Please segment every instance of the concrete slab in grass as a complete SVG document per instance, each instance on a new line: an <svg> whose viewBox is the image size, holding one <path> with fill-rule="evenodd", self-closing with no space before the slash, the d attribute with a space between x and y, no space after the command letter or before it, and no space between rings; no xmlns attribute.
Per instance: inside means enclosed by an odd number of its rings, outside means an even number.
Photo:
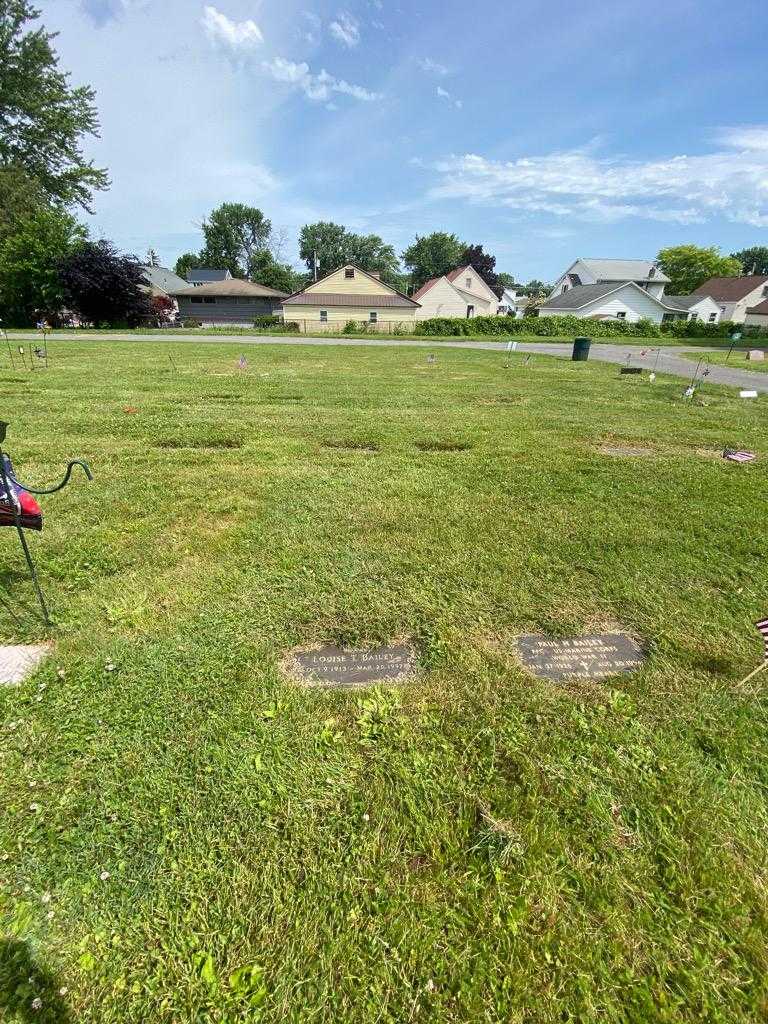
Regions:
<svg viewBox="0 0 768 1024"><path fill-rule="evenodd" d="M51 646L44 644L36 645L0 645L0 685L17 685L25 681L51 652Z"/></svg>

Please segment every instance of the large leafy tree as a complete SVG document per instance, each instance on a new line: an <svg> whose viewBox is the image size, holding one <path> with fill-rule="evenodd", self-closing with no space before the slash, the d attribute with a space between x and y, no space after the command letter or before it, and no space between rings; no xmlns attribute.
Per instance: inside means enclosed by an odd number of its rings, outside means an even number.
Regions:
<svg viewBox="0 0 768 1024"><path fill-rule="evenodd" d="M485 252L483 246L477 244L467 246L462 254L459 265L462 266L471 264L488 286L500 297L503 292L503 288L495 271L496 258Z"/></svg>
<svg viewBox="0 0 768 1024"><path fill-rule="evenodd" d="M42 207L15 223L14 231L0 240L0 315L7 326L27 326L34 323L43 315L54 320L64 305L64 291L56 266L86 241L86 231L71 215L59 209Z"/></svg>
<svg viewBox="0 0 768 1024"><path fill-rule="evenodd" d="M269 251L273 226L260 209L240 203L225 202L213 210L202 226L205 244L199 255L201 265L227 268L234 277L245 278L250 276L253 261L261 254Z"/></svg>
<svg viewBox="0 0 768 1024"><path fill-rule="evenodd" d="M732 258L738 260L742 266L745 274L768 275L768 246L755 246L731 254Z"/></svg>
<svg viewBox="0 0 768 1024"><path fill-rule="evenodd" d="M109 182L106 172L85 159L80 145L84 136L98 134L98 121L93 90L86 86L71 87L68 74L59 69L58 57L52 45L55 34L47 32L44 27L31 28L41 13L26 0L1 0L0 5L0 169L16 168L25 173L50 201L89 209L93 191L106 188Z"/></svg>
<svg viewBox="0 0 768 1024"><path fill-rule="evenodd" d="M251 279L263 285L289 294L299 289L308 280L308 275L304 273L297 273L288 265L277 261L270 252L264 252L256 255L251 265Z"/></svg>
<svg viewBox="0 0 768 1024"><path fill-rule="evenodd" d="M95 325L135 325L145 320L152 313L141 263L135 256L120 255L113 244L105 240L86 242L59 262L58 269L66 304L84 320Z"/></svg>
<svg viewBox="0 0 768 1024"><path fill-rule="evenodd" d="M363 270L380 272L383 280L393 285L401 272L394 248L386 243L377 235L361 235L347 230L344 226L329 222L318 222L302 227L299 237L299 252L310 273L314 273L314 259L316 253L318 264L318 276L324 276L345 263L353 263Z"/></svg>
<svg viewBox="0 0 768 1024"><path fill-rule="evenodd" d="M666 291L672 295L688 294L692 292L711 277L722 277L737 276L742 273L742 265L739 260L731 256L723 256L718 248L714 246L705 248L692 245L682 245L661 249L657 257L660 268L671 279Z"/></svg>
<svg viewBox="0 0 768 1024"><path fill-rule="evenodd" d="M456 235L443 232L435 232L425 236L416 236L415 242L402 253L402 258L406 267L410 269L413 284L417 289L429 279L442 276L461 265L463 255L467 248L466 244L460 241Z"/></svg>

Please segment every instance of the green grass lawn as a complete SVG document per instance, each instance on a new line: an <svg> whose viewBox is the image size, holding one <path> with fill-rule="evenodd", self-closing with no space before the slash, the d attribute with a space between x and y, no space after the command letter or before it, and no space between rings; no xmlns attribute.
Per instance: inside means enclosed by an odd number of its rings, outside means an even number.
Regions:
<svg viewBox="0 0 768 1024"><path fill-rule="evenodd" d="M764 372L768 371L768 349L763 345L754 345L755 348L763 348L766 352L766 359L762 361L751 361L746 358L748 349L734 349L729 357L728 351L722 352L689 352L683 353L683 357L697 362L701 359L707 360L714 365L722 366L726 365L730 368L741 369L749 371Z"/></svg>
<svg viewBox="0 0 768 1024"><path fill-rule="evenodd" d="M756 1022L768 1014L766 923L768 841L765 676L736 687L762 654L752 621L768 611L764 517L768 452L762 409L712 385L703 404L683 404L680 380L619 377L614 366L534 357L529 364L481 351L441 350L431 366L422 350L267 346L247 351L248 370L237 371L237 346L52 342L49 371L0 374L8 442L22 480L53 481L68 457L87 457L96 477L43 500L47 528L30 540L58 620L55 655L26 685L0 689L0 1021L92 1024L234 1022L526 1022ZM406 687L353 691L303 690L281 677L280 660L292 647L324 641L363 646L398 639L417 646L424 672ZM597 683L555 684L526 675L515 657L515 636L530 631L565 637L602 628L625 628L647 645L648 663L638 674ZM41 638L14 533L5 529L0 625L6 641ZM758 462L738 467L718 457L724 443L756 450ZM649 447L642 458L608 457L601 444ZM428 451L418 445L455 444L463 450Z"/></svg>

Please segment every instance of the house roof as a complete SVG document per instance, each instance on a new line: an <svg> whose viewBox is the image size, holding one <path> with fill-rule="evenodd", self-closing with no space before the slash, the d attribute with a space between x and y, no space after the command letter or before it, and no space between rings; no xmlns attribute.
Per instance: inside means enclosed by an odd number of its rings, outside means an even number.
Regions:
<svg viewBox="0 0 768 1024"><path fill-rule="evenodd" d="M196 282L205 283L230 279L232 276L229 270L225 268L213 268L200 267L193 268L188 272L187 277L188 282Z"/></svg>
<svg viewBox="0 0 768 1024"><path fill-rule="evenodd" d="M542 304L542 308L578 309L590 303L619 289L629 282L613 282L608 284L583 285L570 288L563 293L551 297Z"/></svg>
<svg viewBox="0 0 768 1024"><path fill-rule="evenodd" d="M166 268L158 266L142 265L142 269L143 275L149 286L150 291L154 294L167 294L176 289L185 289L189 287L189 283L172 271Z"/></svg>
<svg viewBox="0 0 768 1024"><path fill-rule="evenodd" d="M418 302L412 299L383 282L380 277L363 270L354 264L348 263L335 269L317 281L305 286L285 299L283 304L312 305L401 307L420 306ZM376 282L389 290L390 295L358 295L342 292L330 293L311 290L343 269L350 268Z"/></svg>
<svg viewBox="0 0 768 1024"><path fill-rule="evenodd" d="M760 286L768 283L768 276L762 275L750 275L738 277L713 277L695 290L694 294L707 295L718 301L738 301Z"/></svg>
<svg viewBox="0 0 768 1024"><path fill-rule="evenodd" d="M667 283L670 279L656 266L655 261L631 259L581 258L575 262L582 262L598 280L614 281L639 280L646 281L650 280Z"/></svg>
<svg viewBox="0 0 768 1024"><path fill-rule="evenodd" d="M310 292L303 291L295 294L284 300L283 305L335 306L362 307L371 309L378 308L409 308L421 304L398 293L377 295Z"/></svg>
<svg viewBox="0 0 768 1024"><path fill-rule="evenodd" d="M195 287L187 285L183 289L173 290L169 294L179 297L188 297L219 296L223 297L234 296L283 298L288 294L253 282L234 278L212 282Z"/></svg>
<svg viewBox="0 0 768 1024"><path fill-rule="evenodd" d="M425 282L414 294L413 299L417 300L424 295L436 284L444 277L435 277Z"/></svg>
<svg viewBox="0 0 768 1024"><path fill-rule="evenodd" d="M768 316L768 298L757 305L746 310L746 314L753 314L757 315Z"/></svg>
<svg viewBox="0 0 768 1024"><path fill-rule="evenodd" d="M683 310L689 310L711 296L695 294L676 296L665 294L663 297L664 304L676 307Z"/></svg>

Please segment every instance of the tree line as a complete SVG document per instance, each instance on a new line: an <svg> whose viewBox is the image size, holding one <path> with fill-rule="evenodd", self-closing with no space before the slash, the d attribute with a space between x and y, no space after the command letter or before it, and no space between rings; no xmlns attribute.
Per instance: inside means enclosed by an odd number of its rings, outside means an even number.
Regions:
<svg viewBox="0 0 768 1024"><path fill-rule="evenodd" d="M151 316L153 304L138 257L121 253L109 240L91 238L76 214L91 211L94 194L110 187L109 174L84 156L83 140L98 136L99 124L93 89L72 85L54 50L55 35L36 23L41 13L27 0L1 0L0 5L0 317L6 326L25 326L70 310L85 322L97 324L137 324ZM323 221L301 227L297 244L304 269L298 272L282 258L286 238L257 207L226 201L211 212L201 225L203 245L199 252L181 255L175 269L183 278L197 265L225 267L236 277L246 278L289 293L351 261L364 270L379 272L385 282L410 295L428 281L469 263L499 296L506 287L533 297L532 310L549 289L543 281L516 282L511 274L497 271L495 257L480 244L462 241L456 234L440 231L418 236L400 255L377 234L358 234L342 225ZM768 247L756 246L724 257L717 249L684 245L661 250L657 262L671 280L670 293L688 294L709 277L748 273L768 275ZM146 262L158 263L153 249Z"/></svg>

